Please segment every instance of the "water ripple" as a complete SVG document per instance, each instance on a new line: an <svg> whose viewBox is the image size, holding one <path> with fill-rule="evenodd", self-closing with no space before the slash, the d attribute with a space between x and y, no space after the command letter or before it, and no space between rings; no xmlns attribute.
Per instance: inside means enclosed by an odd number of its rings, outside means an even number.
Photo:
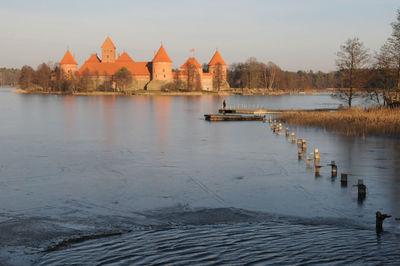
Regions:
<svg viewBox="0 0 400 266"><path fill-rule="evenodd" d="M245 223L218 225L172 226L165 230L149 229L142 230L138 229L122 235L103 239L95 239L82 243L75 244L66 249L48 253L44 255L38 265L60 265L69 264L90 265L94 264L103 265L131 264L140 265L157 264L166 265L207 265L218 264L241 265L289 264L293 265L314 264L394 264L400 260L398 249L400 239L399 235L386 233L378 237L373 230L369 230L328 225L308 225L289 223L262 222L258 223Z"/></svg>

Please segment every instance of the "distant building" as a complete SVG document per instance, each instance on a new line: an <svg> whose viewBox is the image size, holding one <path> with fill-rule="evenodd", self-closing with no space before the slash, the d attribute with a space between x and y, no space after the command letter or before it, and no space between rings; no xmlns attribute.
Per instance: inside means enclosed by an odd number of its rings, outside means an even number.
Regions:
<svg viewBox="0 0 400 266"><path fill-rule="evenodd" d="M69 50L67 50L63 58L60 62L60 68L66 76L71 77L77 70L77 65L78 65L75 59L75 56L72 56Z"/></svg>
<svg viewBox="0 0 400 266"><path fill-rule="evenodd" d="M219 52L217 50L208 65L209 72L205 73L202 67L194 57L190 57L180 68L177 72L172 70L172 62L165 49L162 44L152 61L146 62L136 62L125 52L116 57L116 47L108 36L102 46L102 51L101 60L96 54L92 54L78 70L75 58L68 49L60 63L60 68L67 77L77 73L80 75L85 75L105 81L106 80L113 81L116 72L124 67L130 71L137 84L136 89L160 90L167 83L180 82L186 84L188 89L193 90L202 90L211 91L228 89L229 86L226 80L226 64Z"/></svg>

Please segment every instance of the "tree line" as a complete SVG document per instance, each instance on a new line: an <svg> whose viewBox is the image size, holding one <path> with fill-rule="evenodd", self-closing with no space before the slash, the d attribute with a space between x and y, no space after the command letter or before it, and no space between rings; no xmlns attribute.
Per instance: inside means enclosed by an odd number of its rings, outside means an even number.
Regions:
<svg viewBox="0 0 400 266"><path fill-rule="evenodd" d="M250 58L246 61L242 63L233 63L228 69L228 82L232 88L263 89L270 91L304 91L313 89L336 88L335 96L342 100L351 108L354 97L363 97L373 101L379 106L395 101L400 104L400 9L398 9L396 21L391 23L392 31L391 35L378 51L371 53L357 37L351 38L341 45L337 54L336 65L338 70L327 73L319 71L315 73L311 71L300 71L294 72L284 71L278 66L272 62L265 63L257 61L255 58Z"/></svg>
<svg viewBox="0 0 400 266"><path fill-rule="evenodd" d="M134 86L136 81L130 72L124 67L117 71L112 80L102 78L99 73L90 73L87 69L81 73L77 72L73 73L64 73L60 68L58 64L52 66L51 64L43 63L38 66L36 70L31 67L26 65L21 68L18 78L18 84L20 88L28 90L39 90L51 92L60 92L65 93L99 91L125 91L130 86Z"/></svg>
<svg viewBox="0 0 400 266"><path fill-rule="evenodd" d="M18 85L18 79L20 72L20 70L15 68L0 68L0 87L13 87Z"/></svg>
<svg viewBox="0 0 400 266"><path fill-rule="evenodd" d="M242 63L235 63L229 66L227 73L227 80L231 88L261 89L265 89L267 91L304 91L316 89L334 88L340 86L340 75L335 71L327 73L322 72L304 71L300 70L296 72L284 71L279 66L272 62L265 63L258 61L256 58L252 57Z"/></svg>
<svg viewBox="0 0 400 266"><path fill-rule="evenodd" d="M396 21L391 23L392 33L378 51L371 53L357 37L348 39L345 43L340 46L340 50L337 53L337 57L336 64L341 75L343 84L342 88L346 87L346 90L341 89L337 96L343 100L351 107L354 98L359 96L357 89L360 88L364 89L367 94L360 94L364 97L368 97L375 102L378 106L395 103L400 105L400 8L396 13Z"/></svg>

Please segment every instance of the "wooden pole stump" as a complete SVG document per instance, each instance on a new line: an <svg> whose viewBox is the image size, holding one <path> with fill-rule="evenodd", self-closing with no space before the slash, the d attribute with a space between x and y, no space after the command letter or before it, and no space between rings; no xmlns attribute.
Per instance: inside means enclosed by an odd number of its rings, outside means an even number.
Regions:
<svg viewBox="0 0 400 266"><path fill-rule="evenodd" d="M326 165L332 166L331 167L331 173L332 177L336 177L337 175L337 166L335 162L336 161L331 161L331 163Z"/></svg>
<svg viewBox="0 0 400 266"><path fill-rule="evenodd" d="M356 185L358 188L358 200L364 200L366 196L366 185L363 184L363 180L362 179L358 179L358 184Z"/></svg>
<svg viewBox="0 0 400 266"><path fill-rule="evenodd" d="M301 160L304 153L302 150L298 150L298 159Z"/></svg>
<svg viewBox="0 0 400 266"><path fill-rule="evenodd" d="M315 148L314 151L314 158L315 160L319 160L320 158L320 154L318 148Z"/></svg>
<svg viewBox="0 0 400 266"><path fill-rule="evenodd" d="M381 233L383 230L383 222L386 218L390 218L392 216L390 215L380 213L382 212L377 211L376 214L376 231L377 233Z"/></svg>
<svg viewBox="0 0 400 266"><path fill-rule="evenodd" d="M302 144L302 149L305 150L307 149L307 145L306 140L303 139Z"/></svg>
<svg viewBox="0 0 400 266"><path fill-rule="evenodd" d="M347 182L348 178L347 180L347 174L345 173L341 173L341 184L343 187L347 186Z"/></svg>

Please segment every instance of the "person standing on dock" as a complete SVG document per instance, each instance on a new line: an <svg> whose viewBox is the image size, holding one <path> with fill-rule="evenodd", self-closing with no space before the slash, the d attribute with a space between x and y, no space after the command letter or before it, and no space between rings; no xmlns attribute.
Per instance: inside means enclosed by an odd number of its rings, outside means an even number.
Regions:
<svg viewBox="0 0 400 266"><path fill-rule="evenodd" d="M224 98L223 103L223 109L227 108L226 107L226 102Z"/></svg>

